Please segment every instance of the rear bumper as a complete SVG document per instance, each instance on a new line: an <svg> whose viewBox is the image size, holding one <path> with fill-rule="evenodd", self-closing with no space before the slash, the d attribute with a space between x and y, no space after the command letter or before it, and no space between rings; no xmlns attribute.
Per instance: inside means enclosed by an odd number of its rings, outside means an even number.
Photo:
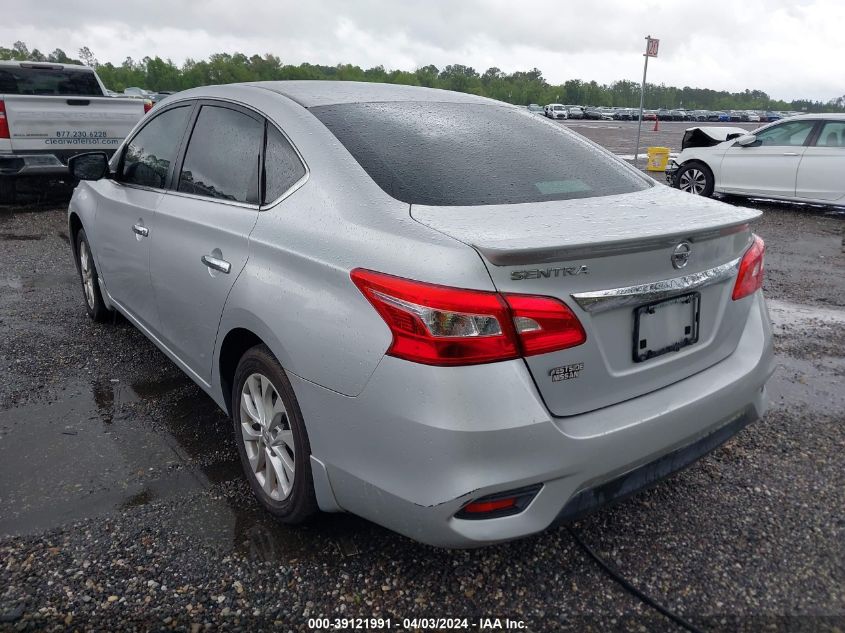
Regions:
<svg viewBox="0 0 845 633"><path fill-rule="evenodd" d="M340 507L420 541L443 547L474 547L526 536L625 496L695 461L765 413L765 384L773 370L771 329L761 292L747 299L753 303L740 343L732 355L711 368L657 391L585 414L562 418L550 417L522 360L461 368L431 368L385 357L361 395L349 399L292 376L308 428L313 455L326 465L332 500ZM469 520L454 517L465 504L481 497L540 484L540 490L522 513L498 518Z"/></svg>

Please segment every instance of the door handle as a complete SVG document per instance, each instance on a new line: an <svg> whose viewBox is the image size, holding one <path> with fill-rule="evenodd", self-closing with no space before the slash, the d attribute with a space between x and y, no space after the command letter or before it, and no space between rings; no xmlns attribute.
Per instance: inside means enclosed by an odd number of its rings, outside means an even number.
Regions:
<svg viewBox="0 0 845 633"><path fill-rule="evenodd" d="M783 156L797 156L800 155L796 152L785 152L784 151Z"/></svg>
<svg viewBox="0 0 845 633"><path fill-rule="evenodd" d="M149 229L139 224L135 224L132 228L133 232L141 237L145 237L149 235Z"/></svg>
<svg viewBox="0 0 845 633"><path fill-rule="evenodd" d="M206 265L207 267L221 272L225 274L229 274L231 269L231 264L225 260L219 259L209 255L203 255L201 258L202 263Z"/></svg>

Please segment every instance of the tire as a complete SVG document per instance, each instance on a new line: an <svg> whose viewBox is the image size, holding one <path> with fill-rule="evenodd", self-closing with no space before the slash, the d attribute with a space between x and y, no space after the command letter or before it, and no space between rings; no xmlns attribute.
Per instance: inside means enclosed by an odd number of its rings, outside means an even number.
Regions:
<svg viewBox="0 0 845 633"><path fill-rule="evenodd" d="M16 182L15 178L9 177L0 177L0 204L14 204L16 197Z"/></svg>
<svg viewBox="0 0 845 633"><path fill-rule="evenodd" d="M702 162L692 161L683 165L678 172L676 179L677 186L680 190L685 191L694 195L700 195L706 197L711 197L714 190L714 177L712 171Z"/></svg>
<svg viewBox="0 0 845 633"><path fill-rule="evenodd" d="M79 274L83 298L89 317L96 322L104 322L111 318L112 313L106 306L99 287L99 277L89 243L84 229L80 229L76 236L75 249L76 266Z"/></svg>
<svg viewBox="0 0 845 633"><path fill-rule="evenodd" d="M271 514L283 523L292 524L303 523L318 510L310 464L310 444L300 408L289 381L281 365L264 344L249 349L241 358L235 373L232 397L232 417L235 440L247 480L261 505ZM267 420L267 412L274 414Z"/></svg>

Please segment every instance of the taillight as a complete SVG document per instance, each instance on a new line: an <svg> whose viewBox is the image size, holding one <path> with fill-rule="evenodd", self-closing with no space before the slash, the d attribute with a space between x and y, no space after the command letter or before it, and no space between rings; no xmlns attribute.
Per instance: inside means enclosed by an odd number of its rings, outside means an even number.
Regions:
<svg viewBox="0 0 845 633"><path fill-rule="evenodd" d="M461 289L419 282L361 269L352 270L351 278L390 328L394 339L386 352L390 355L419 363L444 366L467 365L506 360L563 349L584 343L586 336L577 318L566 305L553 298L522 295L504 295L494 292Z"/></svg>
<svg viewBox="0 0 845 633"><path fill-rule="evenodd" d="M153 107L154 103L150 100L145 100L144 103L144 112L145 114L149 112Z"/></svg>
<svg viewBox="0 0 845 633"><path fill-rule="evenodd" d="M586 334L578 319L568 306L554 298L511 294L506 294L505 299L512 311L514 325L519 336L523 356L536 355L580 345L586 341Z"/></svg>
<svg viewBox="0 0 845 633"><path fill-rule="evenodd" d="M755 234L751 245L745 253L741 261L737 278L732 296L732 300L738 300L754 293L762 287L764 274L764 265L765 245L763 240Z"/></svg>
<svg viewBox="0 0 845 633"><path fill-rule="evenodd" d="M10 139L10 133L4 100L0 100L0 139Z"/></svg>

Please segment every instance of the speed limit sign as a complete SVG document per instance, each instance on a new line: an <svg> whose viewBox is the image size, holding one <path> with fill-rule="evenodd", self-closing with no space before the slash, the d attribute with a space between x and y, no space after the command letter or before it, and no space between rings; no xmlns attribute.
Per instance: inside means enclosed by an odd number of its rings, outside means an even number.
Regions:
<svg viewBox="0 0 845 633"><path fill-rule="evenodd" d="M647 49L646 56L651 57L658 57L659 39L653 39L649 38L647 42Z"/></svg>

